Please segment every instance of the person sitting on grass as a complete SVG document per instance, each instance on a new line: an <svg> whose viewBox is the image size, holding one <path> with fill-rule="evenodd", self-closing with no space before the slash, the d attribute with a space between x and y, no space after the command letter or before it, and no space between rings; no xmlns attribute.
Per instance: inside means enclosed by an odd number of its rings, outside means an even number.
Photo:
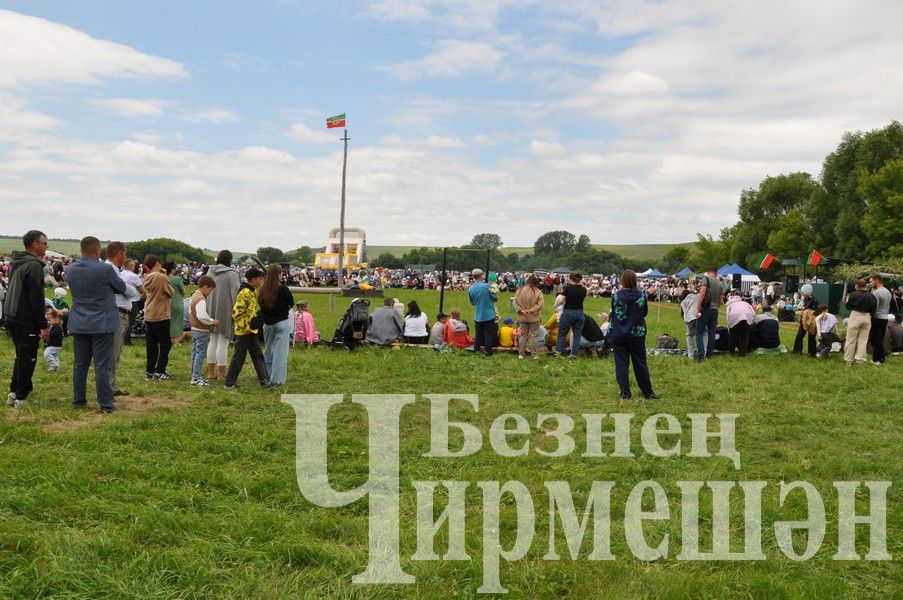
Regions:
<svg viewBox="0 0 903 600"><path fill-rule="evenodd" d="M441 347L444 342L444 337L445 327L448 317L444 312L439 312L437 315L437 319L430 331L430 338L429 343L435 348Z"/></svg>
<svg viewBox="0 0 903 600"><path fill-rule="evenodd" d="M402 337L404 328L401 317L395 308L396 299L391 298L384 299L384 306L376 308L370 315L367 330L366 338L368 342L381 346L388 346L395 342Z"/></svg>
<svg viewBox="0 0 903 600"><path fill-rule="evenodd" d="M449 313L449 317L446 321L445 328L444 342L460 349L464 349L472 347L474 343L474 339L470 336L467 322L462 319L460 310L456 308L452 308Z"/></svg>
<svg viewBox="0 0 903 600"><path fill-rule="evenodd" d="M317 344L320 340L319 332L317 331L313 317L309 309L309 301L303 300L297 303L296 308L294 338L296 344L312 345Z"/></svg>
<svg viewBox="0 0 903 600"><path fill-rule="evenodd" d="M827 358L831 350L833 343L838 341L837 328L837 318L829 312L829 306L827 304L821 305L819 315L816 319L816 323L818 334L818 344L817 357L821 359Z"/></svg>
<svg viewBox="0 0 903 600"><path fill-rule="evenodd" d="M198 288L189 299L188 315L191 328L192 343L191 364L191 385L206 387L210 386L210 381L203 377L204 373L203 369L212 327L219 324L219 320L210 317L207 310L207 298L216 285L212 277L204 275L198 281Z"/></svg>
<svg viewBox="0 0 903 600"><path fill-rule="evenodd" d="M404 332L403 333L405 342L411 344L426 344L429 339L429 326L427 314L422 311L415 300L411 300L407 307L407 312L403 319Z"/></svg>
<svg viewBox="0 0 903 600"><path fill-rule="evenodd" d="M779 322L772 312L772 306L765 304L762 308L762 314L756 316L751 336L751 346L754 348L777 349L780 345Z"/></svg>
<svg viewBox="0 0 903 600"><path fill-rule="evenodd" d="M588 350L590 354L594 358L598 356L598 350L603 347L605 341L605 337L600 327L594 319L588 314L584 314L584 327L581 333L579 344L580 350Z"/></svg>
<svg viewBox="0 0 903 600"><path fill-rule="evenodd" d="M503 325L499 329L498 335L499 339L499 346L509 348L514 347L514 335L515 331L513 327L514 322L512 318L506 317L503 321Z"/></svg>
<svg viewBox="0 0 903 600"><path fill-rule="evenodd" d="M224 383L224 389L233 390L238 389L237 380L245 361L246 356L250 354L254 368L261 386L266 389L271 386L262 350L261 351L258 335L263 322L258 313L260 309L256 293L263 283L265 272L253 267L246 272L247 282L241 285L232 311L232 318L234 326L234 337L235 350Z"/></svg>

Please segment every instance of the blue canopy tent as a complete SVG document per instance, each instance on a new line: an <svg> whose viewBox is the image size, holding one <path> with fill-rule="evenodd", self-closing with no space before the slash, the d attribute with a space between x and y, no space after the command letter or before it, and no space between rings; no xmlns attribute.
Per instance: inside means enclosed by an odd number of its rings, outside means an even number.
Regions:
<svg viewBox="0 0 903 600"><path fill-rule="evenodd" d="M733 275L738 274L742 276L752 276L753 274L735 263L734 263L719 270L718 275L722 277L728 277Z"/></svg>
<svg viewBox="0 0 903 600"><path fill-rule="evenodd" d="M668 276L655 269L649 269L649 270L641 274L642 276L652 278L665 278Z"/></svg>
<svg viewBox="0 0 903 600"><path fill-rule="evenodd" d="M694 275L694 273L689 267L685 267L685 268L675 274L676 277L681 278L685 278Z"/></svg>

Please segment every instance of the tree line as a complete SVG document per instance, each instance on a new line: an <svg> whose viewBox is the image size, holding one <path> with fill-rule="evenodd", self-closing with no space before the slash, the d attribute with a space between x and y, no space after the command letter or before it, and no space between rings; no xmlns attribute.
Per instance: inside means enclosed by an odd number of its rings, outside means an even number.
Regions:
<svg viewBox="0 0 903 600"><path fill-rule="evenodd" d="M824 159L818 179L804 171L767 177L755 188L746 189L741 192L738 210L739 222L721 230L719 239L699 234L693 261L699 267L735 262L754 268L761 252L769 251L780 259L805 258L814 248L827 257L852 260L863 264L903 258L903 126L894 120L887 127L865 132L845 133L838 147ZM780 269L777 262L771 269Z"/></svg>

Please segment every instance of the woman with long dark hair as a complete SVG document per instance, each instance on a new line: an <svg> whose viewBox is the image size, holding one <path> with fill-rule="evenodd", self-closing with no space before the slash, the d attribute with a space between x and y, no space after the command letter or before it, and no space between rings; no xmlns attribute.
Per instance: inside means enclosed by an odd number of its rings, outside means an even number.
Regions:
<svg viewBox="0 0 903 600"><path fill-rule="evenodd" d="M615 356L615 369L616 379L620 388L620 399L627 400L632 398L630 387L628 366L632 359L635 378L645 398L655 400L660 398L653 390L647 365L645 340L646 336L646 327L645 318L648 313L648 303L645 294L637 289L637 277L634 271L626 270L620 278L621 288L613 295L609 333Z"/></svg>
<svg viewBox="0 0 903 600"><path fill-rule="evenodd" d="M270 264L267 268L265 278L258 294L265 346L264 358L271 385L283 385L286 381L288 355L293 326L288 314L294 303L293 295L283 281L283 271L279 264Z"/></svg>
<svg viewBox="0 0 903 600"><path fill-rule="evenodd" d="M403 336L406 343L419 344L426 344L429 339L429 325L427 315L422 311L415 300L411 300L408 305L406 314L404 317L404 329Z"/></svg>

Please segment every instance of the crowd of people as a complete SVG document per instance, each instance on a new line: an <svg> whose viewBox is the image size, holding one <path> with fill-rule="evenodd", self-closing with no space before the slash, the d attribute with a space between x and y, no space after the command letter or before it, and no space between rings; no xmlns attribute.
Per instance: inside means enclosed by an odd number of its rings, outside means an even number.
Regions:
<svg viewBox="0 0 903 600"><path fill-rule="evenodd" d="M219 379L227 391L238 388L238 377L249 355L259 384L265 389L286 384L289 349L292 344L313 345L321 341L307 301L296 304L288 286L326 282L316 270L287 268L281 265L235 267L231 251L220 251L214 265L178 265L147 254L139 269L122 242L109 242L102 262L100 241L90 236L80 241L81 256L73 261L44 261L48 238L38 230L23 235L23 249L0 263L1 314L16 351L7 405L22 407L32 390L32 378L41 341L49 371L60 370L60 351L67 336L73 339L73 404L78 407L87 405L87 371L94 362L97 401L103 413L115 410L115 397L129 395L117 383L116 373L124 344L129 344L138 306L142 313L146 355L145 380L167 381L170 348L191 337L191 385L207 387ZM721 350L742 356L753 350L781 351L778 312L796 311L799 325L792 351L822 358L843 347L846 363L864 362L870 345L873 365L885 364L887 337L892 350L903 345L903 291L886 289L881 273L857 281L847 300L846 340L840 340L837 317L815 299L811 283L804 284L794 298L782 296L771 283L733 290L713 269L693 280L639 278L633 271L607 276L513 273L488 274L475 268L469 272L446 272L445 288L466 290L474 313L472 329L457 307L438 314L433 324L414 299L406 305L389 297L366 318L366 342L382 346L397 344L427 345L441 351L462 349L491 356L498 349L511 349L522 359L544 354L573 358L614 354L615 376L623 399L632 398L628 375L630 364L643 397L656 400L647 365L646 324L650 301L678 302L686 329L686 356L699 363ZM413 289L441 287L442 273L364 268L348 275L348 287L401 287ZM612 296L611 313L587 314L583 306L587 296ZM512 309L517 319L502 318L498 306L501 292L513 292ZM554 312L544 323L541 316L547 294L554 294ZM664 351L677 352L678 341L658 339ZM717 326L722 305L727 327ZM54 287L52 300L44 297L46 287ZM186 285L198 288L187 297ZM72 307L64 300L71 293Z"/></svg>

